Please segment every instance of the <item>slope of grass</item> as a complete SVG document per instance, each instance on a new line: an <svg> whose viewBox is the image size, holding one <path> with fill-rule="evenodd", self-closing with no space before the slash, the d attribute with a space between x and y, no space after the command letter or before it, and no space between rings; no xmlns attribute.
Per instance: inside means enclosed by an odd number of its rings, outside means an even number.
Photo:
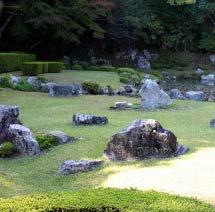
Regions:
<svg viewBox="0 0 215 212"><path fill-rule="evenodd" d="M133 211L152 212L180 212L184 211L195 212L214 212L215 209L205 203L199 202L194 199L187 198L183 198L178 196L172 196L164 193L148 192L142 192L135 190L127 190L105 189L98 189L96 190L85 190L73 193L56 193L40 194L28 196L23 196L10 199L0 199L0 209L2 212L11 211L17 212L42 211L100 211L110 211L114 212L125 211L129 212Z"/></svg>

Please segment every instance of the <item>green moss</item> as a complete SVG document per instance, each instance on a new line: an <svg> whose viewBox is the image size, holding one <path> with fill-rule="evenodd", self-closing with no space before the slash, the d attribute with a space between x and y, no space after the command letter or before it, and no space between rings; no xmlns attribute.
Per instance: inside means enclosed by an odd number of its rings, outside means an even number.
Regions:
<svg viewBox="0 0 215 212"><path fill-rule="evenodd" d="M36 136L36 139L39 145L41 150L49 149L50 148L57 145L58 143L56 139L49 135L41 134L40 134Z"/></svg>
<svg viewBox="0 0 215 212"><path fill-rule="evenodd" d="M82 211L90 212L95 211L100 212L104 211L117 212L121 211L130 212L138 211L145 212L191 212L214 212L215 210L212 206L198 201L194 199L165 194L166 193L147 192L143 192L136 190L128 190L106 189L98 189L94 190L85 190L73 193L52 193L40 194L28 196L22 196L10 199L0 199L0 210L3 212L9 211L24 212L28 212L32 211L36 212L43 211L48 211L52 212L57 211L71 211L75 212Z"/></svg>
<svg viewBox="0 0 215 212"><path fill-rule="evenodd" d="M16 152L17 154L17 150L15 146L10 142L4 142L4 143L0 145L0 158L7 158L13 156Z"/></svg>

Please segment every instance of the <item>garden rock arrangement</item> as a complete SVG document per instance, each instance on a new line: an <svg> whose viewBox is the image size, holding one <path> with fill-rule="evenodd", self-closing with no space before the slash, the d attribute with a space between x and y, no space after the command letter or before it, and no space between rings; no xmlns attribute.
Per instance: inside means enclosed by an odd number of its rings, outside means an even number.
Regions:
<svg viewBox="0 0 215 212"><path fill-rule="evenodd" d="M59 84L55 84L51 86L49 92L49 96L53 97L57 96L55 97L62 97L73 96L77 96L81 94L82 94L82 88L80 84L78 83L75 83L66 85Z"/></svg>
<svg viewBox="0 0 215 212"><path fill-rule="evenodd" d="M185 97L190 100L202 101L206 100L206 94L205 96L204 92L200 91L189 91L185 93Z"/></svg>
<svg viewBox="0 0 215 212"><path fill-rule="evenodd" d="M166 106L170 106L172 103L172 102L168 94L163 91L160 87L155 80L149 79L144 79L141 84L141 89L139 93L140 93L141 99L141 103L142 109L147 110L152 110Z"/></svg>
<svg viewBox="0 0 215 212"><path fill-rule="evenodd" d="M107 117L95 116L96 115L80 114L78 113L73 115L73 124L78 125L104 125L108 123L108 121Z"/></svg>
<svg viewBox="0 0 215 212"><path fill-rule="evenodd" d="M129 126L125 129L120 132L113 135L104 152L105 156L106 157L111 160L141 160L147 158L154 158L152 157L158 158L162 158L176 156L186 153L188 150L188 148L177 143L177 139L175 135L171 131L164 129L158 121L149 119L147 120L136 120Z"/></svg>
<svg viewBox="0 0 215 212"><path fill-rule="evenodd" d="M169 95L171 99L184 99L185 97L184 96L179 89L172 89L169 91Z"/></svg>
<svg viewBox="0 0 215 212"><path fill-rule="evenodd" d="M63 144L70 143L74 141L74 138L71 137L67 135L63 132L59 131L51 131L53 132L49 132L48 135L54 138L58 143L59 144Z"/></svg>
<svg viewBox="0 0 215 212"><path fill-rule="evenodd" d="M102 161L96 160L78 160L80 161L72 160L68 160L63 163L60 168L60 173L64 175L74 174L78 172L84 172L93 170L98 167L98 166L102 164Z"/></svg>
<svg viewBox="0 0 215 212"><path fill-rule="evenodd" d="M9 134L11 142L13 143L19 152L23 155L28 156L32 156L40 153L40 149L38 144L36 140L34 139L33 135L29 129L21 125L15 124L9 126Z"/></svg>
<svg viewBox="0 0 215 212"><path fill-rule="evenodd" d="M127 96L133 97L137 95L137 89L132 85L126 85L121 87L120 86L119 91L118 89L115 93L116 95Z"/></svg>
<svg viewBox="0 0 215 212"><path fill-rule="evenodd" d="M13 124L18 124L19 122L19 108L17 106L1 105L0 106L0 144L6 140L9 139L8 136L8 130L10 125Z"/></svg>

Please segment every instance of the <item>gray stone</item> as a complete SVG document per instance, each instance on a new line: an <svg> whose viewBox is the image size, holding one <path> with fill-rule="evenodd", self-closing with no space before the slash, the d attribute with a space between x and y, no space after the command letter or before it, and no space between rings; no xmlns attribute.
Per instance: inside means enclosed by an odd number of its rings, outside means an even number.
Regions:
<svg viewBox="0 0 215 212"><path fill-rule="evenodd" d="M137 89L132 85L127 85L120 87L118 91L116 91L116 95L127 96L133 97L137 95Z"/></svg>
<svg viewBox="0 0 215 212"><path fill-rule="evenodd" d="M123 110L126 109L131 108L133 104L132 103L122 102L116 102L115 105L115 109Z"/></svg>
<svg viewBox="0 0 215 212"><path fill-rule="evenodd" d="M212 55L211 54L209 58L211 62L215 67L215 54Z"/></svg>
<svg viewBox="0 0 215 212"><path fill-rule="evenodd" d="M143 56L139 56L139 58L137 62L137 65L140 70L145 71L150 71L151 69L151 64L149 60Z"/></svg>
<svg viewBox="0 0 215 212"><path fill-rule="evenodd" d="M207 75L202 75L201 78L202 81L214 81L215 79L215 75L214 74L211 74Z"/></svg>
<svg viewBox="0 0 215 212"><path fill-rule="evenodd" d="M10 75L11 81L13 85L15 85L19 84L22 80L22 78L14 75Z"/></svg>
<svg viewBox="0 0 215 212"><path fill-rule="evenodd" d="M53 97L57 96L55 97L62 97L73 96L77 96L81 94L82 94L82 88L80 84L78 83L74 83L72 84L64 85L60 84L56 84L51 86L49 92L49 96Z"/></svg>
<svg viewBox="0 0 215 212"><path fill-rule="evenodd" d="M120 132L113 135L104 152L104 156L111 160L140 160L148 158L163 158L175 156L180 155L186 152L186 148L179 145L177 141L177 137L170 131L162 128L161 124L157 120L148 119L146 120L136 120L129 126L125 129Z"/></svg>
<svg viewBox="0 0 215 212"><path fill-rule="evenodd" d="M9 140L8 129L11 124L18 124L19 122L19 107L15 106L4 105L0 105L0 144L6 140Z"/></svg>
<svg viewBox="0 0 215 212"><path fill-rule="evenodd" d="M203 101L204 101L206 97L204 93L205 92L199 91L189 91L185 93L185 97L190 100Z"/></svg>
<svg viewBox="0 0 215 212"><path fill-rule="evenodd" d="M64 175L74 174L78 172L84 172L93 170L102 164L102 161L96 160L78 160L80 161L74 160L68 160L63 163L60 168L60 173Z"/></svg>
<svg viewBox="0 0 215 212"><path fill-rule="evenodd" d="M172 102L168 94L163 91L160 87L155 80L148 79L144 79L141 83L141 89L139 93L140 93L141 99L141 103L142 109L147 110L152 110L166 106L170 106L172 103Z"/></svg>
<svg viewBox="0 0 215 212"><path fill-rule="evenodd" d="M15 146L22 155L28 156L32 156L40 153L40 149L38 144L36 140L34 139L33 135L29 129L21 125L16 124L12 124L9 128L9 132L10 140Z"/></svg>
<svg viewBox="0 0 215 212"><path fill-rule="evenodd" d="M33 86L36 90L40 90L41 88L41 84L42 84L40 80L37 79L37 77L29 77L27 80L27 82Z"/></svg>
<svg viewBox="0 0 215 212"><path fill-rule="evenodd" d="M215 119L212 119L210 122L210 126L213 128L215 128Z"/></svg>
<svg viewBox="0 0 215 212"><path fill-rule="evenodd" d="M204 74L204 70L200 69L202 68L197 68L195 72L197 75L201 75Z"/></svg>
<svg viewBox="0 0 215 212"><path fill-rule="evenodd" d="M173 99L184 99L184 97L180 90L178 89L171 89L169 93L170 98Z"/></svg>
<svg viewBox="0 0 215 212"><path fill-rule="evenodd" d="M63 132L59 131L54 131L50 132L47 134L57 140L58 143L61 144L69 143L74 141L74 138L71 137L67 135Z"/></svg>
<svg viewBox="0 0 215 212"><path fill-rule="evenodd" d="M110 86L105 86L102 90L102 94L105 95L109 95L113 94L113 91Z"/></svg>
<svg viewBox="0 0 215 212"><path fill-rule="evenodd" d="M76 125L104 125L108 123L108 119L105 117L98 116L85 114L80 114L78 113L73 115L73 123Z"/></svg>
<svg viewBox="0 0 215 212"><path fill-rule="evenodd" d="M55 83L54 83L48 82L50 83L45 83L41 84L41 91L45 93L49 93L53 86L57 84Z"/></svg>

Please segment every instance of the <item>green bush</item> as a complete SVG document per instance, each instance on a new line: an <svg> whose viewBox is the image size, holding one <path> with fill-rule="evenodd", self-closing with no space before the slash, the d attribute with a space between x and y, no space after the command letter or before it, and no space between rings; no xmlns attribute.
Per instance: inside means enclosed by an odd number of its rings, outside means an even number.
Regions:
<svg viewBox="0 0 215 212"><path fill-rule="evenodd" d="M28 92L35 92L36 91L35 87L31 84L29 84L26 80L22 80L21 82L14 86L15 91L16 90Z"/></svg>
<svg viewBox="0 0 215 212"><path fill-rule="evenodd" d="M123 189L96 189L92 190L84 190L76 192L56 192L23 196L14 197L9 199L0 199L0 212L28 212L32 211L37 212L47 211L52 212L63 211L67 212L71 211L76 212L100 212L104 211L109 212L169 212L215 212L215 208L207 203L204 203L193 198L188 198L151 191L143 192L143 191Z"/></svg>
<svg viewBox="0 0 215 212"><path fill-rule="evenodd" d="M11 71L16 71L21 69L23 63L26 62L32 62L36 60L36 56L34 54L20 53L0 53L0 66L5 67L5 69L0 69L0 73Z"/></svg>
<svg viewBox="0 0 215 212"><path fill-rule="evenodd" d="M102 89L100 85L98 83L89 81L87 82L82 83L82 85L83 89L89 93L90 94L97 95L102 93Z"/></svg>
<svg viewBox="0 0 215 212"><path fill-rule="evenodd" d="M42 83L47 83L48 81L48 79L44 77L40 76L38 76L37 79L38 80Z"/></svg>
<svg viewBox="0 0 215 212"><path fill-rule="evenodd" d="M141 81L141 77L140 73L139 73L136 71L132 72L123 72L119 73L120 81L121 82L127 84L131 84L135 86L139 86Z"/></svg>
<svg viewBox="0 0 215 212"><path fill-rule="evenodd" d="M39 145L41 150L49 149L50 148L57 145L58 143L58 142L53 136L42 134L40 134L36 136L36 139Z"/></svg>
<svg viewBox="0 0 215 212"><path fill-rule="evenodd" d="M7 158L13 156L16 152L17 154L17 150L15 146L10 142L4 142L4 143L0 145L0 158Z"/></svg>
<svg viewBox="0 0 215 212"><path fill-rule="evenodd" d="M82 66L78 64L74 64L73 66L72 64L72 70L83 70Z"/></svg>
<svg viewBox="0 0 215 212"><path fill-rule="evenodd" d="M0 77L0 87L7 88L13 88L13 86L10 75L4 75Z"/></svg>
<svg viewBox="0 0 215 212"><path fill-rule="evenodd" d="M131 68L118 68L117 70L118 74L125 72L127 73L131 73L132 74L137 72L133 69Z"/></svg>
<svg viewBox="0 0 215 212"><path fill-rule="evenodd" d="M23 74L26 75L33 76L44 73L57 73L63 70L63 63L59 62L25 62L27 63L23 63L22 70Z"/></svg>

